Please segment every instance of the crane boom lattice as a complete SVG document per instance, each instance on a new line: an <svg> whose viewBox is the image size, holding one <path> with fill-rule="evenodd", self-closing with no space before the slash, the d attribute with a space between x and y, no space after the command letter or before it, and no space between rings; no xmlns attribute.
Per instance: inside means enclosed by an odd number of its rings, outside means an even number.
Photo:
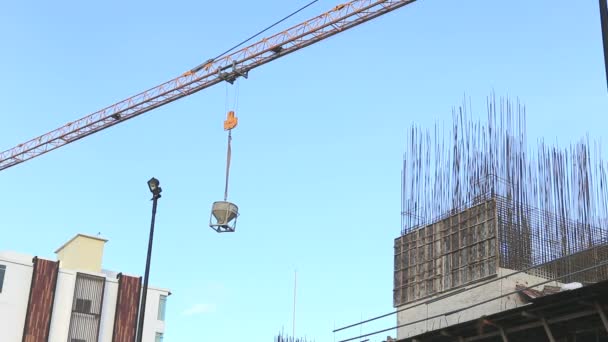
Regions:
<svg viewBox="0 0 608 342"><path fill-rule="evenodd" d="M259 66L332 36L336 34L416 1L417 0L355 0L337 6L331 10L279 33L261 40L240 50L206 62L169 81L107 107L19 145L0 153L0 171L16 165L51 151L87 136L209 87L224 81L232 82L239 77L246 77L249 71Z"/></svg>

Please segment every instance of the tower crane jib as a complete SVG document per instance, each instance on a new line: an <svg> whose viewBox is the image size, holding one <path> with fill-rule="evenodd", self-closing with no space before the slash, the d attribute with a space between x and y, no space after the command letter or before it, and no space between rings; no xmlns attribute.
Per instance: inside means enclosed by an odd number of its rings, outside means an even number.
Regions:
<svg viewBox="0 0 608 342"><path fill-rule="evenodd" d="M416 1L417 0L354 0L335 7L331 10L281 32L261 40L240 50L206 62L169 81L95 112L47 133L0 153L0 171L41 155L169 103L224 81L232 82L239 77L246 77L250 70L358 25Z"/></svg>

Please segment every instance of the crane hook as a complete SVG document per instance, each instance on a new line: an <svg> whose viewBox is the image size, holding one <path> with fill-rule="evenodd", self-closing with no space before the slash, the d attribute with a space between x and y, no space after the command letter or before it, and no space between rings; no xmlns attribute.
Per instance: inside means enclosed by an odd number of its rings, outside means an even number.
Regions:
<svg viewBox="0 0 608 342"><path fill-rule="evenodd" d="M235 115L235 112L231 110L227 114L227 118L224 122L224 130L228 130L229 131L236 127L238 123L238 119Z"/></svg>

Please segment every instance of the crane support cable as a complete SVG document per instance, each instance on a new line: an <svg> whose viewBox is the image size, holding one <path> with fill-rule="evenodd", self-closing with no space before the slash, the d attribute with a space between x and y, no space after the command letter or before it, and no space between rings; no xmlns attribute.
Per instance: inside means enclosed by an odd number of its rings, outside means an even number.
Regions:
<svg viewBox="0 0 608 342"><path fill-rule="evenodd" d="M319 0L314 0L309 3L295 11L269 26L246 39L213 58L212 58L190 70L192 72L196 72L200 70L210 63L224 56L239 47L260 35L279 24L305 9L318 1Z"/></svg>
<svg viewBox="0 0 608 342"><path fill-rule="evenodd" d="M417 0L354 0L335 7L329 11L255 43L216 60L210 61L197 70L190 70L169 81L93 113L0 153L0 171L16 165L51 151L169 103L224 81L232 82L239 77L246 77L250 70L375 18L416 1Z"/></svg>
<svg viewBox="0 0 608 342"><path fill-rule="evenodd" d="M237 48L264 33L270 29L290 18L300 12L319 1L320 0L313 0L307 4L276 22L246 39L238 44L234 46L212 59L215 60L231 52Z"/></svg>

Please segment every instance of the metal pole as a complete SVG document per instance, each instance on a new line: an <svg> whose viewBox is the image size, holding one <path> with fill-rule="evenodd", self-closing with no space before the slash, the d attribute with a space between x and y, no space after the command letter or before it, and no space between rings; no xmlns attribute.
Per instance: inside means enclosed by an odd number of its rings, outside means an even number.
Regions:
<svg viewBox="0 0 608 342"><path fill-rule="evenodd" d="M292 332L292 337L295 341L296 338L295 336L296 316L296 293L297 275L297 271L294 271L294 289L293 308L293 313Z"/></svg>
<svg viewBox="0 0 608 342"><path fill-rule="evenodd" d="M598 312L603 323L606 332L608 332L608 319L602 308L601 304L599 302L595 301L594 304L595 307Z"/></svg>
<svg viewBox="0 0 608 342"><path fill-rule="evenodd" d="M548 324L546 319L544 317L540 317L540 319L544 328L548 338L550 342L554 342L556 341Z"/></svg>
<svg viewBox="0 0 608 342"><path fill-rule="evenodd" d="M140 308L138 327L138 337L137 341L142 342L143 338L143 331L145 315L146 300L147 296L148 282L150 266L151 257L153 242L154 229L157 204L158 199L160 196L160 194L154 194L153 201L152 214L150 231L146 263L144 278L143 291Z"/></svg>
<svg viewBox="0 0 608 342"><path fill-rule="evenodd" d="M602 32L603 42L604 54L604 58L606 71L607 87L608 85L608 0L599 0L600 14Z"/></svg>

